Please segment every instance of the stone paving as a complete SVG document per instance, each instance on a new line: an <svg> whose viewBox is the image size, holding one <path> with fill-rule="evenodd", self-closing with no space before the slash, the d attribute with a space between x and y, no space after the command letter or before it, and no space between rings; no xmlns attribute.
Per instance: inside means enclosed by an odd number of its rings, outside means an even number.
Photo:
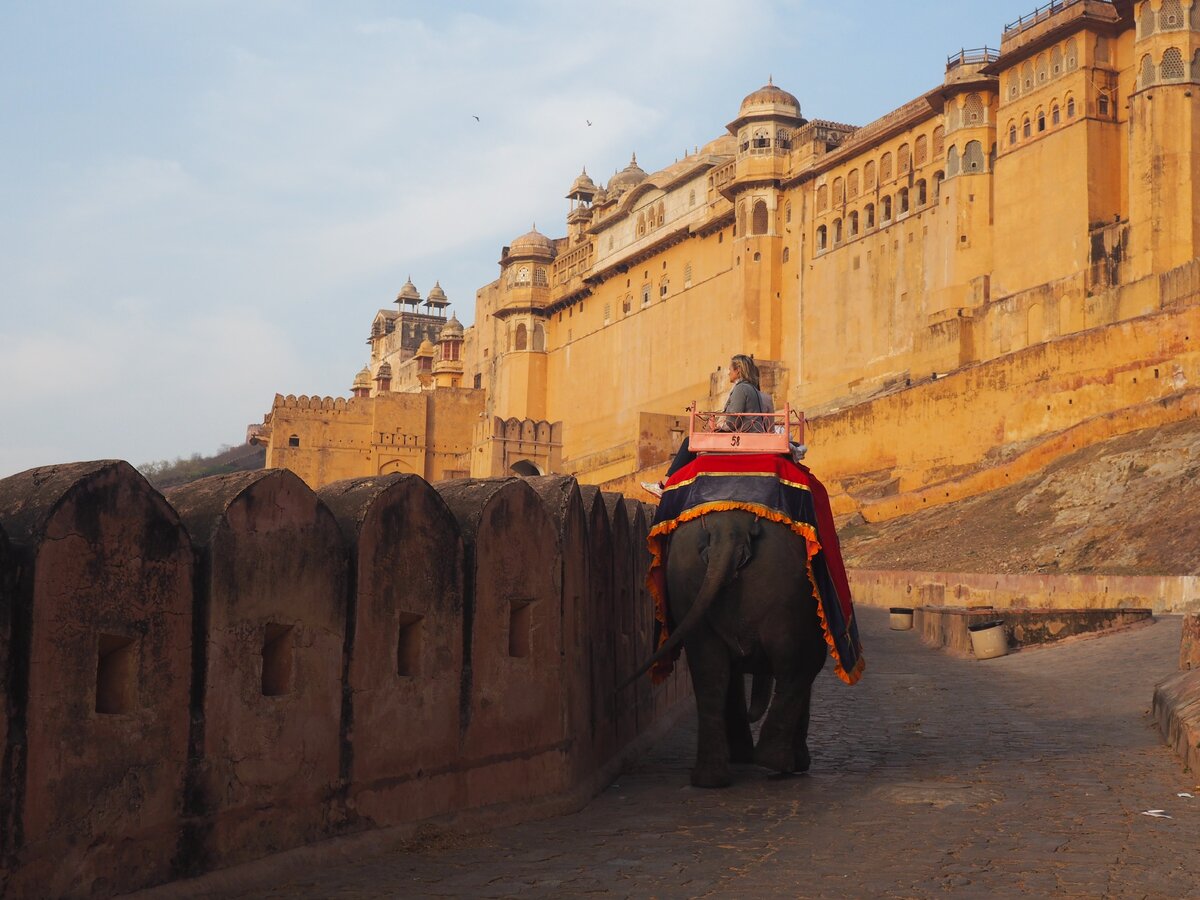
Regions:
<svg viewBox="0 0 1200 900"><path fill-rule="evenodd" d="M1180 624L1176 617L1111 635L1038 648L985 662L957 659L923 646L916 632L889 632L886 610L861 609L860 618L868 670L859 685L847 688L826 669L818 681L812 724L813 771L807 776L774 780L755 767L740 767L734 787L708 792L687 786L695 733L692 716L581 813L470 837L433 836L405 851L310 870L294 860L267 884L219 893L228 897L715 897L1200 897L1200 776L1186 775L1147 717L1154 684L1177 666ZM1149 809L1165 809L1171 819L1142 816Z"/></svg>

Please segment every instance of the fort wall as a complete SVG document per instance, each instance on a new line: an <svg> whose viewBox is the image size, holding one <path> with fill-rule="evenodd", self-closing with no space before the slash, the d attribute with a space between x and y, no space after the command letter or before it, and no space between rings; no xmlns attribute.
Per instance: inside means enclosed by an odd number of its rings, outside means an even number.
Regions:
<svg viewBox="0 0 1200 900"><path fill-rule="evenodd" d="M0 481L0 696L4 765L0 773L0 889L8 897L105 896L199 873L323 838L471 813L514 819L581 806L611 778L635 740L671 720L690 689L682 671L660 686L615 687L651 649L650 607L640 586L647 522L643 506L581 488L570 478L427 481L404 473L338 482L316 494L291 472L275 469L205 479L162 496L125 462L101 462L39 468Z"/></svg>

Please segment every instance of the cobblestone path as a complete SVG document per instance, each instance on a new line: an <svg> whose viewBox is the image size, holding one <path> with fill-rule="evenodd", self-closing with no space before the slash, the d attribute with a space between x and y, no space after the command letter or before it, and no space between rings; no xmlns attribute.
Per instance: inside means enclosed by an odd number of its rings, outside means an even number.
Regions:
<svg viewBox="0 0 1200 900"><path fill-rule="evenodd" d="M818 683L812 725L813 770L809 776L769 780L755 767L740 767L733 788L706 792L687 786L695 733L691 717L585 810L572 816L508 828L478 837L433 841L418 849L310 871L294 865L268 889L227 896L352 897L906 897L1200 897L1200 776L1186 775L1147 718L1154 682L1175 671L1180 620L1168 618L1127 632L1022 652L987 662L957 659L923 646L916 632L889 632L886 611L860 610L868 669L861 683L850 689L833 678L828 664ZM1164 809L1171 819L1140 815L1150 809Z"/></svg>

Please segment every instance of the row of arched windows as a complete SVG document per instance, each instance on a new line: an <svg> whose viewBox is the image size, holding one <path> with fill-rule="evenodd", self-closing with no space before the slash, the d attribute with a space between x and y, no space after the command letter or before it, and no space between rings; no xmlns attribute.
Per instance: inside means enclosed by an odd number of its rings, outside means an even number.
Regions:
<svg viewBox="0 0 1200 900"><path fill-rule="evenodd" d="M769 233L769 213L765 200L758 199L753 202L750 219L750 235L764 235ZM735 235L746 234L746 201L741 201L738 205L734 228Z"/></svg>
<svg viewBox="0 0 1200 900"><path fill-rule="evenodd" d="M867 203L861 210L852 210L843 218L838 216L828 226L824 224L818 226L815 233L816 253L821 253L878 226L882 227L890 223L893 219L937 201L944 176L943 172L938 171L933 174L932 198L930 197L926 179L917 179L911 188L901 187L894 196L884 195L878 199L878 207L873 203Z"/></svg>
<svg viewBox="0 0 1200 900"><path fill-rule="evenodd" d="M514 328L509 328L507 349L511 351L522 351L530 349L537 351L545 351L545 333L543 325L539 323L534 325L532 333L532 347L529 346L529 331L526 323L518 323Z"/></svg>
<svg viewBox="0 0 1200 900"><path fill-rule="evenodd" d="M862 193L872 191L893 179L893 154L889 151L883 154L878 161L870 160L863 165L860 178L860 170L856 168L850 171L844 179L840 176L833 178L831 198L829 185L819 185L816 190L816 213L822 213L829 209L831 200L834 208L856 198ZM929 136L923 134L916 137L911 145L905 141L896 150L896 175L902 177L928 162L932 151L932 160L941 159L945 152L945 128L939 124Z"/></svg>
<svg viewBox="0 0 1200 900"><path fill-rule="evenodd" d="M1187 29L1200 30L1200 3L1194 1L1185 14L1184 6L1181 0L1162 0L1157 8L1148 0L1140 5L1137 14L1137 39L1141 39L1159 32L1166 32Z"/></svg>
<svg viewBox="0 0 1200 900"><path fill-rule="evenodd" d="M1019 70L1009 72L1006 91L1007 99L1011 100L1040 88L1052 80L1067 72L1075 71L1079 65L1078 46L1077 39L1073 37L1063 44L1054 46L1050 51L1041 53L1034 59L1026 60ZM1097 61L1107 61L1109 54L1107 40L1102 35L1097 44Z"/></svg>
<svg viewBox="0 0 1200 900"><path fill-rule="evenodd" d="M639 212L636 224L636 237L643 237L649 229L662 226L665 220L665 205L661 200L659 203Z"/></svg>
<svg viewBox="0 0 1200 900"><path fill-rule="evenodd" d="M1077 105L1073 96L1067 95L1065 103L1061 105L1057 98L1050 101L1048 107L1038 106L1032 114L1025 113L1021 116L1019 126L1017 119L1009 119L1007 126L1007 145L1012 146L1022 139L1026 139L1059 125L1065 120L1074 119L1077 113ZM1098 115L1105 117L1115 110L1115 105L1110 102L1107 94L1101 93L1098 98Z"/></svg>
<svg viewBox="0 0 1200 900"><path fill-rule="evenodd" d="M1200 81L1200 50L1196 51L1189 62L1185 61L1182 51L1176 47L1170 47L1165 50L1157 67L1151 55L1147 54L1142 57L1139 69L1138 88L1143 89L1155 84L1185 81Z"/></svg>
<svg viewBox="0 0 1200 900"><path fill-rule="evenodd" d="M541 266L531 267L526 264L509 268L507 279L507 287L528 285L532 282L535 286L547 287L549 283L548 274L546 268Z"/></svg>

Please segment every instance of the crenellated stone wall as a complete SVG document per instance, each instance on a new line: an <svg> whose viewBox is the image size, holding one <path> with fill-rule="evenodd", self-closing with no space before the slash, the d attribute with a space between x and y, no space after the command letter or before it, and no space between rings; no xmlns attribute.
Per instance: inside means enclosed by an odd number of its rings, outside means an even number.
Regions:
<svg viewBox="0 0 1200 900"><path fill-rule="evenodd" d="M616 694L616 687L651 650L652 616L643 585L647 515L643 505L558 477L427 483L416 475L398 474L336 482L315 493L291 471L273 469L209 478L161 495L125 462L106 461L39 468L0 481L0 893L6 897L107 896L197 874L333 836L466 814L503 814L509 821L581 805L615 775L639 738L669 722L691 689L683 673L653 689L647 680Z"/></svg>

